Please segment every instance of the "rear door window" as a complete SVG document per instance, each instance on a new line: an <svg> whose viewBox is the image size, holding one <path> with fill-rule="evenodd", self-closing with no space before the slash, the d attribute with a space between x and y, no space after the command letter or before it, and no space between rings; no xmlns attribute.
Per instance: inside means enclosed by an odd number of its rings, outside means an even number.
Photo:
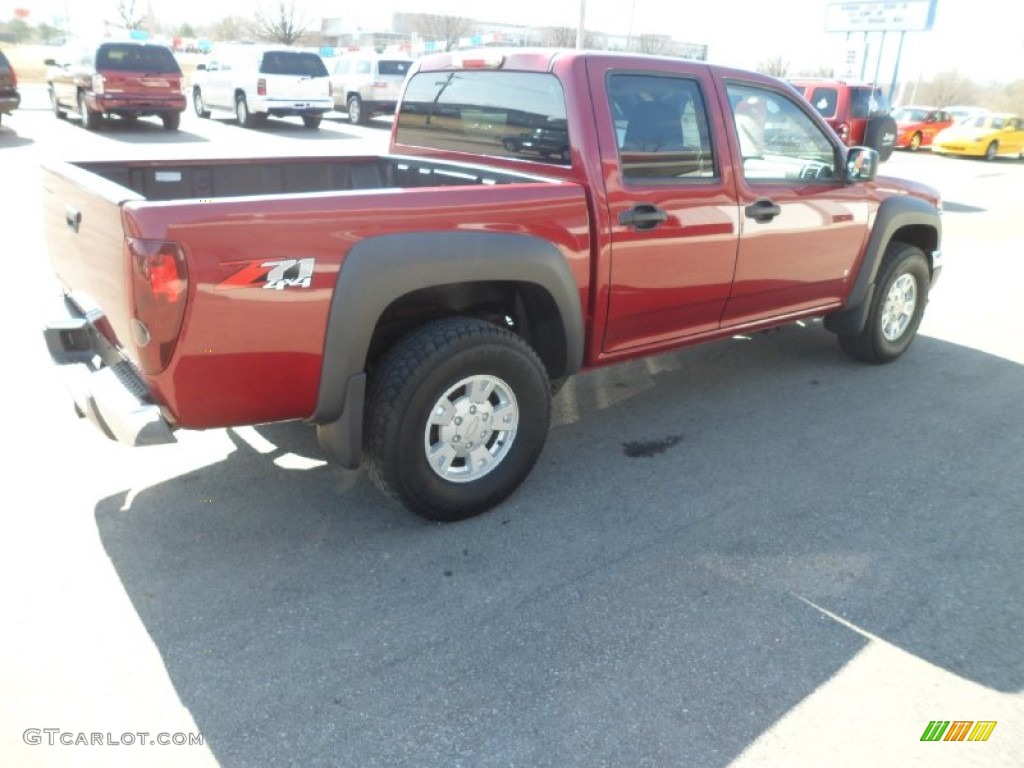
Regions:
<svg viewBox="0 0 1024 768"><path fill-rule="evenodd" d="M838 92L836 88L830 87L813 87L808 90L807 100L819 113L823 117L827 119L836 117L838 97Z"/></svg>
<svg viewBox="0 0 1024 768"><path fill-rule="evenodd" d="M163 46L120 44L104 44L98 49L96 57L96 69L101 70L127 72L168 73L180 74L181 70L171 51Z"/></svg>
<svg viewBox="0 0 1024 768"><path fill-rule="evenodd" d="M406 61L384 60L378 61L378 74L382 76L395 76L404 77L408 72L411 62Z"/></svg>

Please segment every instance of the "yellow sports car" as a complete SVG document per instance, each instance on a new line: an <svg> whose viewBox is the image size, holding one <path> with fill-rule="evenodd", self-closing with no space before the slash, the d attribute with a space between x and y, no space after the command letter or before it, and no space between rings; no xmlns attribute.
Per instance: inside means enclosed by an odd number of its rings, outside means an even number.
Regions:
<svg viewBox="0 0 1024 768"><path fill-rule="evenodd" d="M939 132L933 140L932 148L933 154L952 154L982 157L990 161L1000 155L1007 155L1024 158L1024 120L1014 115L1005 113L989 113L969 118Z"/></svg>

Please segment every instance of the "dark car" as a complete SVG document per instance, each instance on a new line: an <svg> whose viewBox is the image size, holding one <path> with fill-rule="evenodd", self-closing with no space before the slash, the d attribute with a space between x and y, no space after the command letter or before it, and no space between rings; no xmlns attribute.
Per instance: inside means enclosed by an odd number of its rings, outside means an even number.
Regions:
<svg viewBox="0 0 1024 768"><path fill-rule="evenodd" d="M509 135L502 137L502 143L507 151L517 153L535 153L546 159L553 158L566 165L571 162L571 152L566 122L562 120L538 127L531 131L514 135Z"/></svg>
<svg viewBox="0 0 1024 768"><path fill-rule="evenodd" d="M891 156L896 144L897 134L896 122L891 115L888 100L881 88L870 84L838 80L810 79L793 79L789 81L822 116L836 132L844 143L850 146L867 146L876 150L883 162Z"/></svg>
<svg viewBox="0 0 1024 768"><path fill-rule="evenodd" d="M51 67L48 77L51 103L57 118L63 118L68 111L77 112L85 129L95 130L106 116L115 116L130 121L139 117L158 116L167 130L175 130L179 127L181 114L186 108L182 71L171 50L167 46L136 41L108 42L92 47L66 46L61 58L45 61Z"/></svg>
<svg viewBox="0 0 1024 768"><path fill-rule="evenodd" d="M17 86L17 77L15 71L1 49L0 51L0 118L5 114L9 114L20 105L20 95Z"/></svg>

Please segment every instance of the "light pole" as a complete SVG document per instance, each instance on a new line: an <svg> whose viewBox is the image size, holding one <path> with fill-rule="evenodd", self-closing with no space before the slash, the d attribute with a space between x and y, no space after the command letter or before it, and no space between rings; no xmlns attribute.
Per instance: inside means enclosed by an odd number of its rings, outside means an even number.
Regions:
<svg viewBox="0 0 1024 768"><path fill-rule="evenodd" d="M579 20L576 37L576 49L582 49L584 46L585 26L586 0L580 0Z"/></svg>

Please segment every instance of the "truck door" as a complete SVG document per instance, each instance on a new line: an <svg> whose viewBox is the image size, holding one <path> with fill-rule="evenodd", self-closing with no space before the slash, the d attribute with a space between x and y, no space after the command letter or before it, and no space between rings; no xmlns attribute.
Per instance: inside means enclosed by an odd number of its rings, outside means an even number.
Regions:
<svg viewBox="0 0 1024 768"><path fill-rule="evenodd" d="M843 149L810 114L808 108L787 90L736 80L725 81L723 99L731 116L729 128L733 165L740 170L737 180L741 233L734 285L722 319L722 327L739 326L773 317L840 305L848 293L854 269L868 233L869 204L862 186L844 184L838 171Z"/></svg>
<svg viewBox="0 0 1024 768"><path fill-rule="evenodd" d="M616 63L596 56L589 61L588 75L598 117L598 138L603 162L610 243L608 306L602 352L613 353L648 344L658 344L717 329L729 294L735 265L738 233L738 215L734 197L723 176L708 117L709 97L715 99L705 70L695 67L693 75L681 74L678 63L652 64L643 71L615 69ZM607 119L601 119L601 110L607 109Z"/></svg>

